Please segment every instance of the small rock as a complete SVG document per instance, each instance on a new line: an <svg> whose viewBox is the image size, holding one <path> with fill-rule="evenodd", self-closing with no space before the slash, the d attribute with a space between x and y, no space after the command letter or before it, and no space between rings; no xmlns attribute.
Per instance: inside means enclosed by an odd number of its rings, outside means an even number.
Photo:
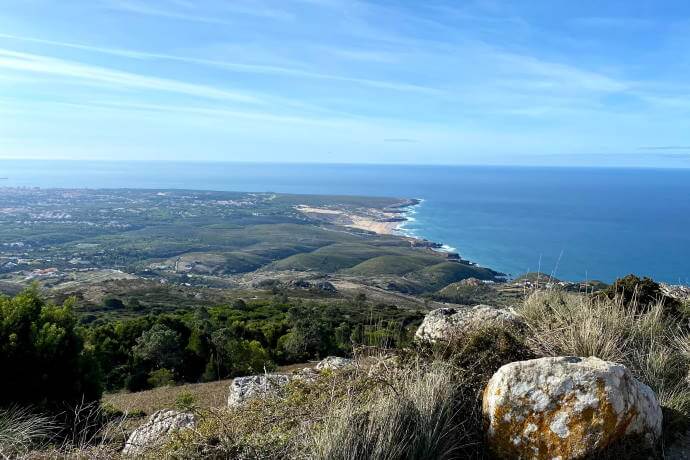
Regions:
<svg viewBox="0 0 690 460"><path fill-rule="evenodd" d="M343 357L329 356L321 361L315 366L316 370L337 370L346 367L351 366L353 363L352 359L344 358Z"/></svg>
<svg viewBox="0 0 690 460"><path fill-rule="evenodd" d="M161 445L170 434L179 430L193 428L196 424L196 419L193 414L170 410L159 410L150 416L148 420L141 426L132 432L128 439L122 452L123 456L136 456L141 455L147 450L155 447Z"/></svg>
<svg viewBox="0 0 690 460"><path fill-rule="evenodd" d="M661 291L665 296L673 298L682 301L686 301L690 300L690 286L678 285L672 285L664 283L660 283L660 287Z"/></svg>
<svg viewBox="0 0 690 460"><path fill-rule="evenodd" d="M509 310L497 308L485 305L479 305L474 307L460 308L443 308L435 310L427 314L415 335L417 340L430 342L445 341L451 341L472 329L487 326L523 327L523 321L521 317Z"/></svg>
<svg viewBox="0 0 690 460"><path fill-rule="evenodd" d="M283 374L262 374L235 378L230 386L230 390L228 398L228 406L237 406L252 398L265 397L277 393L279 389L290 382L295 376Z"/></svg>
<svg viewBox="0 0 690 460"><path fill-rule="evenodd" d="M565 460L594 456L602 449L620 440L627 435L641 435L651 446L661 435L662 413L655 395L649 387L636 380L625 366L596 358L558 357L515 362L501 367L490 380L483 393L483 411L487 426L489 445L502 458L520 458L527 459L558 458Z"/></svg>

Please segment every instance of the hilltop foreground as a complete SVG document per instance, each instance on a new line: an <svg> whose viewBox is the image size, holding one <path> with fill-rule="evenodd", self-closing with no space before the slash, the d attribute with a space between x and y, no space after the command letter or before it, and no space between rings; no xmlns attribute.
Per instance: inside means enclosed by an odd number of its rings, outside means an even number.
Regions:
<svg viewBox="0 0 690 460"><path fill-rule="evenodd" d="M35 458L317 458L322 459L383 458L409 459L464 458L687 458L690 429L690 334L687 298L666 297L656 284L656 302L641 303L650 292L637 289L633 295L613 290L594 295L571 293L558 289L534 291L513 310L485 306L444 308L428 313L409 345L393 348L381 345L355 346L351 359L334 358L217 384L191 385L172 391L174 398L155 398L153 391L105 398L102 408L82 405L69 417L79 433L56 431L56 419L13 409L2 412L2 454ZM17 299L3 305L4 319L21 301ZM43 307L44 314L61 321L48 305ZM4 388L6 396L16 389Z"/></svg>

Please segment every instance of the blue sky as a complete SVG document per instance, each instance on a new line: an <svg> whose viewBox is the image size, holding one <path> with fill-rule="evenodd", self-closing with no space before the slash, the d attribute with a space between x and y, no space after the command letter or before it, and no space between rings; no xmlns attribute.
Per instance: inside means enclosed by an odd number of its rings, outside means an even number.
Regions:
<svg viewBox="0 0 690 460"><path fill-rule="evenodd" d="M150 159L172 160L477 164L578 164L690 166L690 1L545 0L501 1L205 0L3 0L0 9L0 158L53 158L127 160Z"/></svg>

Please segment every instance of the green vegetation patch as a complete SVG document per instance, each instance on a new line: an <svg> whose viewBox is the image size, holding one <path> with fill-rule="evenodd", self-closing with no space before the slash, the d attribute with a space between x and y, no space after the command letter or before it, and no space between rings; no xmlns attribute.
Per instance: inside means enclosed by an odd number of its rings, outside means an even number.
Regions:
<svg viewBox="0 0 690 460"><path fill-rule="evenodd" d="M490 269L468 264L456 262L443 262L438 264L419 270L408 275L407 279L414 281L426 287L427 290L437 290L453 283L469 278L476 278L482 280L493 280L497 273Z"/></svg>
<svg viewBox="0 0 690 460"><path fill-rule="evenodd" d="M347 270L346 273L359 276L368 276L384 274L401 275L438 263L440 257L429 255L412 253L409 255L386 255L372 258L361 263Z"/></svg>

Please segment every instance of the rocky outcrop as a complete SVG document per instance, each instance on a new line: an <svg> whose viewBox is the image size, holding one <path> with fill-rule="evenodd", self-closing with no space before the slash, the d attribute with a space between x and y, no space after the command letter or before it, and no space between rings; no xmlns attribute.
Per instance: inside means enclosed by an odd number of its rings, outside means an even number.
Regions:
<svg viewBox="0 0 690 460"><path fill-rule="evenodd" d="M559 458L563 460L580 458L591 455L629 435L638 435L650 443L655 442L661 434L662 412L653 391L647 386L636 380L624 366L594 358L558 357L516 362L501 367L490 380L483 393L483 409L490 447L502 458L547 459Z"/></svg>
<svg viewBox="0 0 690 460"><path fill-rule="evenodd" d="M353 365L353 360L346 358L333 356L329 356L318 363L314 368L319 371L326 370L336 370L344 368Z"/></svg>
<svg viewBox="0 0 690 460"><path fill-rule="evenodd" d="M272 396L277 394L282 387L293 381L300 381L307 382L315 380L318 376L318 371L327 370L338 370L353 365L353 360L340 357L330 356L316 364L315 368L304 368L292 374L264 374L235 378L229 388L228 402L228 406L235 406L240 405L249 400L255 398L263 398Z"/></svg>
<svg viewBox="0 0 690 460"><path fill-rule="evenodd" d="M179 430L193 428L196 424L196 420L194 414L170 410L160 410L151 415L147 421L133 432L127 440L122 453L123 456L141 456L148 450L161 445L167 438L172 433Z"/></svg>
<svg viewBox="0 0 690 460"><path fill-rule="evenodd" d="M264 397L277 393L280 388L288 383L296 377L292 375L282 374L262 374L235 378L230 386L228 401L228 406L236 406L242 404L251 398Z"/></svg>
<svg viewBox="0 0 690 460"><path fill-rule="evenodd" d="M443 308L435 310L427 314L417 331L415 336L417 340L427 342L452 341L472 329L489 326L500 326L518 328L524 324L520 316L509 310L497 308L485 305L479 305L474 307L458 308Z"/></svg>

